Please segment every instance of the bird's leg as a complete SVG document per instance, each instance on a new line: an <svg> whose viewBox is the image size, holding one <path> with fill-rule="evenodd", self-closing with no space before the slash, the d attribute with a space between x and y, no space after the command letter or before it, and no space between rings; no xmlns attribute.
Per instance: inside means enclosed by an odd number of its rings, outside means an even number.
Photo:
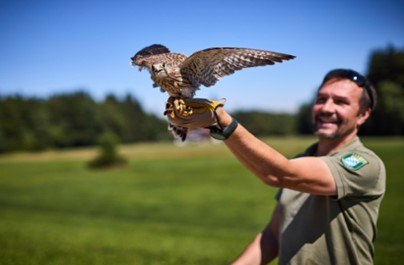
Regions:
<svg viewBox="0 0 404 265"><path fill-rule="evenodd" d="M193 110L192 107L186 105L185 101L181 98L178 98L174 100L174 104L175 108L181 115L185 117L189 116L193 114Z"/></svg>
<svg viewBox="0 0 404 265"><path fill-rule="evenodd" d="M171 97L167 100L165 108L164 115L170 115L171 118L175 118L175 112L174 110L175 104L173 103L175 99L174 97Z"/></svg>

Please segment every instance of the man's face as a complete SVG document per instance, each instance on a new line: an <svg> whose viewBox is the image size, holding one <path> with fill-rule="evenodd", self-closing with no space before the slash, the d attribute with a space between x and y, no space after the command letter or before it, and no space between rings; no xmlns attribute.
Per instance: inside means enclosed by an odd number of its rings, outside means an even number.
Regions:
<svg viewBox="0 0 404 265"><path fill-rule="evenodd" d="M358 127L365 122L367 115L360 114L360 108L359 101L364 89L357 86L354 82L345 79L341 80L332 79L325 83L322 88L318 91L316 101L313 107L313 118L315 133L319 138L328 139L344 138L349 135L356 135Z"/></svg>

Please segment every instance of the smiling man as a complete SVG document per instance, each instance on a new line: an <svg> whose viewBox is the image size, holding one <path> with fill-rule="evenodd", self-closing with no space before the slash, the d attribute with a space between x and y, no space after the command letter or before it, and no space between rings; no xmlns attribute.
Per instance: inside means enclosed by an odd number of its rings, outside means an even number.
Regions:
<svg viewBox="0 0 404 265"><path fill-rule="evenodd" d="M206 113L193 115L183 116L180 110L173 109L169 118L171 122L180 126L188 126L192 128L194 124L205 127L210 127L212 137L224 140L226 145L245 166L266 184L280 188L276 198L278 202L271 219L263 231L259 233L234 264L266 264L278 257L279 264L373 264L374 250L373 244L376 236L376 225L380 204L385 191L385 180L386 176L384 164L375 154L361 143L357 135L359 128L369 117L376 103L376 94L374 89L365 77L354 71L346 69L336 69L328 73L320 86L312 111L314 128L318 141L304 152L293 159L287 158L254 136L233 118L221 106L211 109L212 102L206 101ZM193 105L193 100L183 102L190 109Z"/></svg>

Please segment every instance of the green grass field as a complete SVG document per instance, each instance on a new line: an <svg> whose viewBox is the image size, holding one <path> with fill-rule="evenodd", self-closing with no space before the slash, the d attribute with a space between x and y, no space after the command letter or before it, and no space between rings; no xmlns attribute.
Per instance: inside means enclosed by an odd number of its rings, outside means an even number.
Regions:
<svg viewBox="0 0 404 265"><path fill-rule="evenodd" d="M121 152L131 161L127 167L101 171L87 169L86 164L96 153L94 149L58 151L29 154L21 153L0 156L0 264L70 264L225 264L229 264L266 223L273 209L276 189L264 185L237 162L223 144L177 147L171 144L140 144L121 147ZM383 139L364 139L364 143L376 151L385 162L388 174L387 192L382 205L379 221L379 231L376 243L376 264L400 264L404 258L404 177L404 138L387 138ZM305 148L314 138L267 138L271 145L289 157Z"/></svg>

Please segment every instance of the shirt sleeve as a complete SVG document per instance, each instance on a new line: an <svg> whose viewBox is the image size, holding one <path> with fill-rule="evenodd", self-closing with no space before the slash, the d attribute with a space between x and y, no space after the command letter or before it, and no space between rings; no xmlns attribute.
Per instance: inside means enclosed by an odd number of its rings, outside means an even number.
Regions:
<svg viewBox="0 0 404 265"><path fill-rule="evenodd" d="M337 198L340 199L346 197L378 196L381 196L385 190L385 169L383 163L376 155L365 152L353 152L342 153L334 156L320 157L327 164L331 171L335 181L338 193Z"/></svg>

